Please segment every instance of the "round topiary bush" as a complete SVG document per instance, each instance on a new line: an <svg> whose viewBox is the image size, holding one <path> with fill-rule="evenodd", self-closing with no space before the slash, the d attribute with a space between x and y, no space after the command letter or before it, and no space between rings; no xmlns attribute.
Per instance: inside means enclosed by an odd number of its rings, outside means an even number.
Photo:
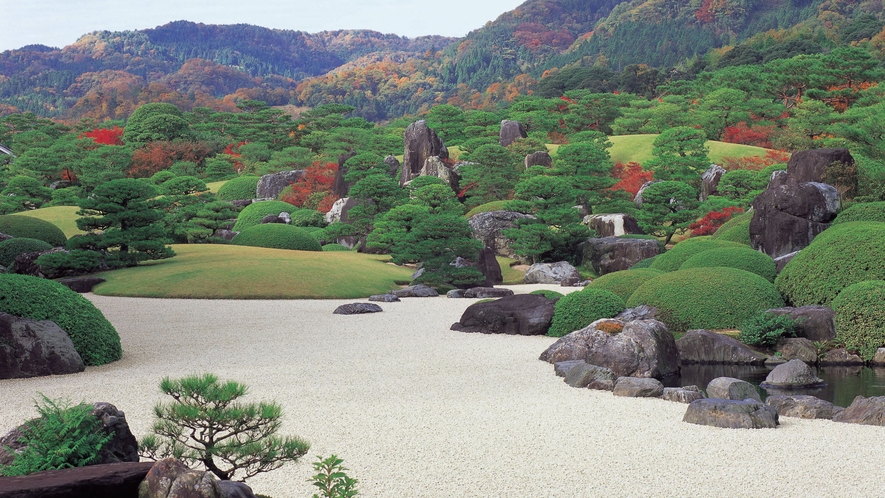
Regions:
<svg viewBox="0 0 885 498"><path fill-rule="evenodd" d="M55 247L62 247L66 244L67 239L62 230L53 224L35 217L23 215L4 215L0 217L0 233L16 237L23 237L41 240Z"/></svg>
<svg viewBox="0 0 885 498"><path fill-rule="evenodd" d="M120 359L122 355L122 350L119 336L114 328L102 314L89 300L58 282L24 275L2 274L0 278L0 311L13 315L38 320L51 320L68 333L77 351L87 366L101 365Z"/></svg>
<svg viewBox="0 0 885 498"><path fill-rule="evenodd" d="M658 317L673 331L683 331L691 329L712 329L739 328L746 320L762 311L783 306L784 302L772 283L756 274L734 268L715 267L711 268L695 268L665 273L642 284L631 296L627 302L627 307L635 307L643 304L656 307L659 312Z"/></svg>
<svg viewBox="0 0 885 498"><path fill-rule="evenodd" d="M337 243L332 243L328 244L322 246L322 251L327 252L331 252L352 251L347 247Z"/></svg>
<svg viewBox="0 0 885 498"><path fill-rule="evenodd" d="M745 246L743 247L726 247L707 250L692 256L680 266L680 270L705 267L727 267L740 269L758 274L772 283L777 275L776 266L773 259L767 255Z"/></svg>
<svg viewBox="0 0 885 498"><path fill-rule="evenodd" d="M684 262L692 256L701 252L711 249L725 247L745 247L740 244L732 242L717 240L709 236L700 236L691 238L681 241L664 254L658 255L650 267L651 268L667 272L677 271Z"/></svg>
<svg viewBox="0 0 885 498"><path fill-rule="evenodd" d="M642 268L619 271L604 275L592 281L590 287L609 291L627 301L634 291L645 282L662 274L662 271L649 268Z"/></svg>
<svg viewBox="0 0 885 498"><path fill-rule="evenodd" d="M291 225L305 227L313 227L322 228L326 226L325 218L323 214L313 209L296 208L290 212Z"/></svg>
<svg viewBox="0 0 885 498"><path fill-rule="evenodd" d="M256 202L248 205L238 214L236 223L232 229L234 231L242 231L253 226L259 225L264 217L270 215L278 215L282 212L290 213L299 209L291 204L280 201L271 200L269 201Z"/></svg>
<svg viewBox="0 0 885 498"><path fill-rule="evenodd" d="M257 193L257 186L260 178L257 176L244 176L230 179L222 185L216 194L217 199L230 201L244 199L252 199L256 197Z"/></svg>
<svg viewBox="0 0 885 498"><path fill-rule="evenodd" d="M735 216L720 226L712 236L715 240L733 242L739 243L746 246L751 246L749 231L749 227L753 216L753 212L747 212L739 215Z"/></svg>
<svg viewBox="0 0 885 498"><path fill-rule="evenodd" d="M652 257L641 260L630 267L630 269L643 269L650 268L654 262L657 256Z"/></svg>
<svg viewBox="0 0 885 498"><path fill-rule="evenodd" d="M46 242L38 239L22 237L10 239L0 242L0 266L9 267L13 264L16 257L22 254L53 249L53 246Z"/></svg>
<svg viewBox="0 0 885 498"><path fill-rule="evenodd" d="M548 299L548 300L555 301L565 296L563 294L555 291L543 289L533 291L529 294L536 295L541 295Z"/></svg>
<svg viewBox="0 0 885 498"><path fill-rule="evenodd" d="M832 223L835 225L838 224L861 221L885 222L885 201L881 202L875 202L855 204L847 208L838 214L836 218Z"/></svg>
<svg viewBox="0 0 885 498"><path fill-rule="evenodd" d="M847 349L856 350L864 360L870 361L879 347L885 346L885 280L870 280L856 283L849 286L842 290L832 302L832 307L836 314L836 322L837 338L843 341Z"/></svg>
<svg viewBox="0 0 885 498"><path fill-rule="evenodd" d="M308 233L300 228L285 224L270 223L253 226L242 231L231 240L231 244L248 246L305 251L322 251L320 244Z"/></svg>
<svg viewBox="0 0 885 498"><path fill-rule="evenodd" d="M841 291L852 284L868 280L885 280L885 223L873 222L851 222L832 226L816 237L810 245L800 251L783 269L775 280L775 284L784 297L795 306L814 305L828 306Z"/></svg>
<svg viewBox="0 0 885 498"><path fill-rule="evenodd" d="M553 319L547 335L554 337L561 337L572 332L583 328L595 321L602 318L611 318L625 309L625 303L623 299L606 290L589 287L580 291L567 294L558 300L555 305Z"/></svg>

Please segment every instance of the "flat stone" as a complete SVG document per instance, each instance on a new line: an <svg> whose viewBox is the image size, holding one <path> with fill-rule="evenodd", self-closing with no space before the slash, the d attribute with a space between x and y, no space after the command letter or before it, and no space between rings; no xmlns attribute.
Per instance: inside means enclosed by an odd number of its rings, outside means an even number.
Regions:
<svg viewBox="0 0 885 498"><path fill-rule="evenodd" d="M720 377L710 381L706 389L708 398L713 398L729 400L740 400L751 399L762 402L760 396L754 385L739 379L728 377Z"/></svg>
<svg viewBox="0 0 885 498"><path fill-rule="evenodd" d="M724 428L736 428L751 429L774 428L779 424L777 411L772 407L755 400L733 400L708 398L695 400L690 403L682 422Z"/></svg>
<svg viewBox="0 0 885 498"><path fill-rule="evenodd" d="M619 377L615 382L613 392L614 396L631 397L662 397L664 388L662 383L656 379L650 378L626 377Z"/></svg>
<svg viewBox="0 0 885 498"><path fill-rule="evenodd" d="M866 398L862 396L857 396L847 408L834 416L832 420L836 422L869 425L885 426L885 396L873 397Z"/></svg>
<svg viewBox="0 0 885 498"><path fill-rule="evenodd" d="M382 312L383 310L381 307L375 304L367 303L352 303L350 304L345 304L338 307L333 311L333 314L350 315Z"/></svg>
<svg viewBox="0 0 885 498"><path fill-rule="evenodd" d="M428 286L421 284L417 285L411 286L405 288L393 290L389 292L389 293L401 298L406 297L436 297L439 295L436 290Z"/></svg>
<svg viewBox="0 0 885 498"><path fill-rule="evenodd" d="M0 478L0 496L7 498L116 498L138 496L138 487L153 466L155 462L131 463L132 462L97 465L39 472L23 476Z"/></svg>
<svg viewBox="0 0 885 498"><path fill-rule="evenodd" d="M688 330L685 335L675 342L680 355L681 364L764 364L766 356L753 350L731 337L706 330Z"/></svg>
<svg viewBox="0 0 885 498"><path fill-rule="evenodd" d="M464 298L477 298L481 299L494 298L500 298L514 295L514 292L510 289L487 287L475 287L466 290L464 293Z"/></svg>
<svg viewBox="0 0 885 498"><path fill-rule="evenodd" d="M598 390L612 390L615 382L615 376L610 369L594 365L589 364L585 362L580 362L569 369L564 380L569 386L577 388L586 388Z"/></svg>
<svg viewBox="0 0 885 498"><path fill-rule="evenodd" d="M568 360L560 362L554 364L554 371L556 376L561 377L566 377L569 371L576 366L583 364L588 364L583 360Z"/></svg>
<svg viewBox="0 0 885 498"><path fill-rule="evenodd" d="M696 386L685 386L687 387L675 388L664 388L662 397L664 400L688 404L697 399L701 399L705 398L704 394L700 392L700 389Z"/></svg>
<svg viewBox="0 0 885 498"><path fill-rule="evenodd" d="M775 408L780 416L809 419L827 419L831 420L837 414L845 409L829 402L810 395L776 395L767 397L766 404Z"/></svg>
<svg viewBox="0 0 885 498"><path fill-rule="evenodd" d="M376 302L401 302L400 298L395 295L391 294L381 294L379 295L373 295L368 298L369 301Z"/></svg>

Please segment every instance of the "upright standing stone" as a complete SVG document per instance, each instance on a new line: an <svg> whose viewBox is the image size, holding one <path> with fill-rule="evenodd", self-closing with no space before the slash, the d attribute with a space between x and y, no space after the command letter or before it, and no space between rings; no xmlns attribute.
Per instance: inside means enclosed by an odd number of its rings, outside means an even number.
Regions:
<svg viewBox="0 0 885 498"><path fill-rule="evenodd" d="M404 157L400 179L400 186L418 176L427 158L435 156L446 160L449 156L448 151L442 141L433 130L428 127L425 120L420 120L409 125L404 135Z"/></svg>
<svg viewBox="0 0 885 498"><path fill-rule="evenodd" d="M702 175L701 180L701 192L699 200L702 202L706 201L710 196L718 194L718 184L722 176L726 171L720 166L712 163L709 168Z"/></svg>
<svg viewBox="0 0 885 498"><path fill-rule="evenodd" d="M519 122L511 120L502 120L499 135L499 143L502 147L506 147L516 140L527 137L527 133L525 127Z"/></svg>
<svg viewBox="0 0 885 498"><path fill-rule="evenodd" d="M336 172L332 187L332 195L339 198L344 198L348 196L350 186L352 186L350 182L345 181L344 177L348 171L344 164L347 160L356 155L355 151L347 154L338 155L338 168Z"/></svg>
<svg viewBox="0 0 885 498"><path fill-rule="evenodd" d="M547 151L538 151L527 155L526 156L524 162L526 170L527 169L532 166L543 166L548 168L552 166L552 158Z"/></svg>

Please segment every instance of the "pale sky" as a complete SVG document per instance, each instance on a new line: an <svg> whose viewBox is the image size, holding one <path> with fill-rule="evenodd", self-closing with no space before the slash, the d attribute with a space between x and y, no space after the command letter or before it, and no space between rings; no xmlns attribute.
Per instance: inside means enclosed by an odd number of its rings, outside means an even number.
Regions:
<svg viewBox="0 0 885 498"><path fill-rule="evenodd" d="M462 36L520 5L523 0L241 0L43 0L0 0L0 52L32 44L62 47L71 44L84 34L98 30L117 31L152 28L175 20L185 20L210 24L251 24L265 27L310 32L341 29L367 29L411 37L426 35Z"/></svg>

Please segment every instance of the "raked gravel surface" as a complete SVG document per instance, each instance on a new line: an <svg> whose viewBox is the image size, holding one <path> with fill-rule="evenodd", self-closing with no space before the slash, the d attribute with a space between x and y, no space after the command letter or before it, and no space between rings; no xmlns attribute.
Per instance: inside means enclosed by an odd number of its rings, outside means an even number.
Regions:
<svg viewBox="0 0 885 498"><path fill-rule="evenodd" d="M34 400L41 392L52 398L111 402L124 411L135 435L143 436L150 428L154 403L165 401L157 386L161 378L207 372L248 384L251 393L245 400L275 400L283 406L284 424L281 433L298 435L312 442L310 454L299 462L249 480L254 491L278 498L311 496L315 489L308 482L316 456L334 453L344 459L349 475L358 479L361 497L536 497L669 496L848 497L885 496L885 428L781 418L781 427L771 430L726 430L682 423L686 405L655 399L620 399L606 392L569 388L538 356L554 338L469 334L448 330L473 299L409 298L397 303L379 303L384 313L349 316L331 314L338 305L361 300L284 300L262 301L178 300L105 297L87 294L121 334L125 357L118 362L67 376L0 381L0 433L35 415ZM517 293L545 286L519 286Z"/></svg>

